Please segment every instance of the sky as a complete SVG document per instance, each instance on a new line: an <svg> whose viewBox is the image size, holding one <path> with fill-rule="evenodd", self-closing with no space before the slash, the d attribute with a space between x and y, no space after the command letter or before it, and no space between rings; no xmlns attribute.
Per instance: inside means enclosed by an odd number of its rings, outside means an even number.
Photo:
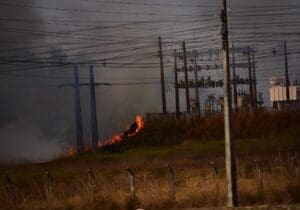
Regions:
<svg viewBox="0 0 300 210"><path fill-rule="evenodd" d="M158 36L162 36L166 84L167 110L174 113L175 107L175 100L173 84L173 50L181 51L181 43L185 40L188 51L197 49L203 57L198 61L200 65L220 65L222 57L216 54L209 55L210 49L220 49L221 43L220 32L221 28L220 17L221 1L195 0L166 0L162 1L154 0L51 0L18 0L14 1L0 0L0 61L0 106L1 110L0 121L0 163L27 161L44 161L60 156L75 142L74 90L70 86L73 81L73 68L77 63L80 73L80 82L87 83L89 65L94 65L96 82L109 82L112 86L104 86L96 88L99 134L101 140L108 139L112 134L120 132L130 125L137 114L156 113L161 112L161 99L159 74ZM268 94L270 76L284 77L283 40L288 42L290 78L291 82L299 78L298 62L300 49L299 29L300 3L296 0L256 0L252 1L240 0L229 0L228 5L230 42L237 46L253 46L256 50L258 91L263 93L266 106L270 106ZM81 86L81 101L85 143L90 141L89 89ZM209 93L218 97L222 95L222 89L200 89L201 108ZM200 71L199 77L210 77L215 80L222 79L222 69L207 71ZM181 111L185 110L184 90L180 94ZM247 77L247 69L237 69L239 77ZM244 63L246 58L242 53L236 57L238 62ZM247 91L247 86L239 86L237 91ZM193 89L190 89L191 97L195 97ZM178 60L178 65L182 65L182 61Z"/></svg>

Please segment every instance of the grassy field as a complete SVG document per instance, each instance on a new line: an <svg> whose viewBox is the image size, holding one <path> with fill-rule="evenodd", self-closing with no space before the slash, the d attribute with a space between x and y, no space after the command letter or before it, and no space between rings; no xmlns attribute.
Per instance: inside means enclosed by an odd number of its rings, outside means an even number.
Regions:
<svg viewBox="0 0 300 210"><path fill-rule="evenodd" d="M104 150L97 153L88 153L68 158L64 158L47 163L1 166L0 171L0 209L24 209L28 210L55 209L134 209L138 207L146 209L164 209L221 206L226 204L226 192L224 162L224 144L222 140L222 118L207 118L188 122L174 120L156 121L148 122L142 132L130 139L110 150ZM278 113L274 114L263 114L250 118L246 116L235 116L237 164L238 168L239 203L244 206L267 204L271 205L300 203L300 134L299 113ZM125 170L127 166L131 168L136 177L136 199L130 199L130 183L128 174ZM170 164L175 172L175 199L172 197L169 174L165 164ZM95 179L95 184L89 176L88 169L92 169ZM9 179L4 175L9 174ZM266 115L264 119L261 115Z"/></svg>

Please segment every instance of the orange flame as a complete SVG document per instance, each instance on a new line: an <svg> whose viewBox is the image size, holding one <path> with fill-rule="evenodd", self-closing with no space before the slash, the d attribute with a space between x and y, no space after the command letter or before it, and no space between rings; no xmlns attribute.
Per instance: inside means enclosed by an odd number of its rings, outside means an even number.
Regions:
<svg viewBox="0 0 300 210"><path fill-rule="evenodd" d="M114 144L122 141L124 137L131 137L135 135L142 130L144 126L144 122L142 116L136 116L136 120L135 121L125 132L118 134L117 134L113 136L108 140L104 143L98 143L98 147L102 147Z"/></svg>
<svg viewBox="0 0 300 210"><path fill-rule="evenodd" d="M77 152L76 151L75 146L74 148L73 146L69 148L67 154L68 158L69 157L75 156Z"/></svg>
<svg viewBox="0 0 300 210"><path fill-rule="evenodd" d="M137 126L137 127L134 133L130 134L129 132L128 136L130 137L135 135L142 130L144 126L144 122L142 117L138 115L137 117L136 115L136 122L135 122Z"/></svg>

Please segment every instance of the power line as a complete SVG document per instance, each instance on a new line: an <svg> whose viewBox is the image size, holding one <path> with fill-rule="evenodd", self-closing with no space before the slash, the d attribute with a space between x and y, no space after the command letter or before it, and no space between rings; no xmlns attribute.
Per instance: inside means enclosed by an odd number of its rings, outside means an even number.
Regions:
<svg viewBox="0 0 300 210"><path fill-rule="evenodd" d="M37 6L25 4L19 4L4 2L0 2L0 5L8 7L30 8L33 9L51 10L58 11L66 12L79 13L87 13L106 14L111 14L118 15L123 14L127 15L146 16L157 16L176 17L206 17L210 15L199 15L198 13L192 14L175 14L171 15L155 13L150 13L130 12L125 12L106 10L89 10L77 9L61 8L55 7Z"/></svg>

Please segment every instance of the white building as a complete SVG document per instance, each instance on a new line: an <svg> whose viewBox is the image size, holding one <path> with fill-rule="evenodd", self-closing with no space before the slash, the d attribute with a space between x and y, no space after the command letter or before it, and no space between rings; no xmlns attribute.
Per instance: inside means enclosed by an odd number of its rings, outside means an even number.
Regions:
<svg viewBox="0 0 300 210"><path fill-rule="evenodd" d="M270 99L272 106L278 110L283 110L287 107L290 109L296 109L300 110L300 86L289 86L289 102L287 101L286 86L283 80L281 79L275 78L271 78L271 83L270 81L271 86L269 91L270 93Z"/></svg>

